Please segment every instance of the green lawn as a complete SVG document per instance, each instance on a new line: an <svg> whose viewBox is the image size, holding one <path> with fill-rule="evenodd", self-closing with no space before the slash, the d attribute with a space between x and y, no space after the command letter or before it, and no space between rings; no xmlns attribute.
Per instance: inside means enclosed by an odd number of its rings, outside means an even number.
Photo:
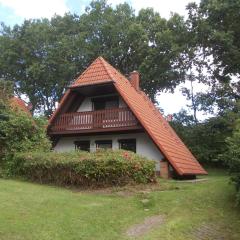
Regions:
<svg viewBox="0 0 240 240"><path fill-rule="evenodd" d="M79 239L93 240L110 239L132 239L126 236L127 229L137 223L141 223L146 217L154 215L163 215L165 219L164 224L155 227L137 239L176 240L207 239L224 239L228 240L235 239L240 239L240 210L235 205L233 188L229 183L228 177L222 173L216 172L208 177L208 181L196 183L181 183L173 181L161 181L157 187L147 187L147 192L142 192L142 187L137 191L132 187L121 189L115 189L111 192L83 192L61 188L41 185L13 180L0 179L0 240L7 240L49 240L64 239L68 240ZM148 199L148 203L143 203L142 199Z"/></svg>

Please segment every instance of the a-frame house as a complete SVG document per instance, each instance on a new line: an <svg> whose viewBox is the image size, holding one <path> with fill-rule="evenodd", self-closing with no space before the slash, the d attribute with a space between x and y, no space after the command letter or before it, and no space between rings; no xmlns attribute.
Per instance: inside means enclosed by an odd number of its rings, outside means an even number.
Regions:
<svg viewBox="0 0 240 240"><path fill-rule="evenodd" d="M108 63L100 56L89 66L69 88L64 95L57 109L49 120L48 133L54 142L54 150L59 151L67 151L78 149L89 151L94 151L99 148L125 149L135 152L148 158L156 161L156 170L164 177L168 177L172 174L176 174L180 176L194 176L207 173L191 153L158 110L147 96L139 87L139 74L135 71L131 73L129 80Z"/></svg>

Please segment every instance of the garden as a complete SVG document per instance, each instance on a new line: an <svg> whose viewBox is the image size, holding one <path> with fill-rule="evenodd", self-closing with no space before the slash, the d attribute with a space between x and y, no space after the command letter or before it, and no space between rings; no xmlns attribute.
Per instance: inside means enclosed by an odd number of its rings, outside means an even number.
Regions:
<svg viewBox="0 0 240 240"><path fill-rule="evenodd" d="M155 176L154 163L128 151L99 151L92 153L81 151L66 153L56 153L51 151L51 145L46 135L46 120L40 117L33 118L27 113L9 104L10 94L6 94L1 100L0 126L1 132L0 139L1 151L0 186L0 239L87 239L168 239L217 239L236 240L240 238L239 207L235 192L238 187L239 178L237 174L238 168L238 152L239 130L238 126L232 137L227 140L229 151L225 157L229 163L229 168L232 172L232 181L236 187L230 183L230 178L226 170L218 170L209 169L209 176L190 182L160 179Z"/></svg>
<svg viewBox="0 0 240 240"><path fill-rule="evenodd" d="M165 240L211 240L215 239L228 240L240 240L240 84L239 80L240 68L240 46L239 41L240 31L240 1L204 0L187 4L185 17L173 12L168 18L163 18L155 8L144 8L137 11L128 3L112 4L104 0L91 1L82 13L67 13L46 18L27 19L14 25L2 22L0 26L0 240L30 240L34 239L53 240L95 240L126 239ZM49 118L55 110L62 95L78 75L98 56L103 56L122 73L126 75L133 70L138 70L142 79L140 86L164 116L163 111L173 113L166 116L170 124L199 162L208 171L209 175L188 181L172 179L165 180L156 176L154 163L132 152L105 150L93 152L77 151L65 153L57 153L52 150L52 143L46 133ZM13 103L14 96L26 99L31 108L23 110ZM182 109L170 112L170 106L176 106L182 96L185 100ZM172 94L169 102L163 95L178 92L181 96L174 99ZM14 15L6 11L5 15L11 20ZM168 108L164 110L164 102ZM0 4L2 10L5 4Z"/></svg>

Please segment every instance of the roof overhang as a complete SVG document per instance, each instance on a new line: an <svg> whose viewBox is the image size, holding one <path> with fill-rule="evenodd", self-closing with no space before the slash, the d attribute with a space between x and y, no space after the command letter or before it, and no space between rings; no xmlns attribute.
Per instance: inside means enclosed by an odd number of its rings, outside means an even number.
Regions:
<svg viewBox="0 0 240 240"><path fill-rule="evenodd" d="M114 81L106 81L108 82L104 82L93 84L86 84L78 86L70 87L69 86L69 90L73 92L77 92L83 96L86 97L91 96L95 96L105 94L110 94L115 91L116 91L116 89L114 85Z"/></svg>

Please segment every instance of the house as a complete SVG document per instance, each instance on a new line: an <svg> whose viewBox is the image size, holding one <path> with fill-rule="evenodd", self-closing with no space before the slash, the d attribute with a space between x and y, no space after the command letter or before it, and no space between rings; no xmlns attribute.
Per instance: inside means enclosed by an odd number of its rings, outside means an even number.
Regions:
<svg viewBox="0 0 240 240"><path fill-rule="evenodd" d="M13 97L9 100L10 102L10 106L13 108L17 108L17 109L22 111L30 115L31 115L30 109L29 108L23 100L17 97Z"/></svg>
<svg viewBox="0 0 240 240"><path fill-rule="evenodd" d="M79 149L89 151L94 151L99 148L125 149L135 152L156 162L156 170L160 173L162 177L168 178L170 174L174 173L180 176L194 176L207 173L191 153L158 110L144 92L139 88L139 73L135 71L131 73L129 80L119 72L101 57L99 57L86 69L68 89L64 95L57 109L50 118L48 128L48 133L54 143L54 151L69 151L75 149Z"/></svg>

